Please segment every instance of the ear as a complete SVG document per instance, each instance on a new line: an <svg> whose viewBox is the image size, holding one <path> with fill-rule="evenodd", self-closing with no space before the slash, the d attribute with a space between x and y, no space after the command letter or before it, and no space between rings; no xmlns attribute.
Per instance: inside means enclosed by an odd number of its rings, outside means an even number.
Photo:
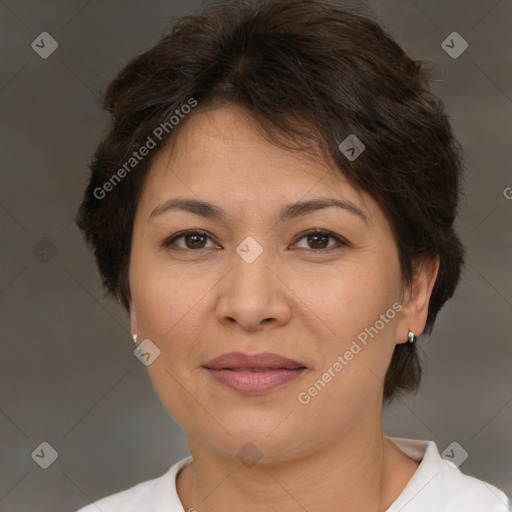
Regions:
<svg viewBox="0 0 512 512"><path fill-rule="evenodd" d="M130 325L130 329L132 334L133 335L138 333L138 328L136 314L136 308L134 307L133 300L132 301L131 293L128 293L126 298L129 306Z"/></svg>
<svg viewBox="0 0 512 512"><path fill-rule="evenodd" d="M408 342L408 333L410 329L418 337L423 331L427 320L428 310L431 295L438 272L440 262L439 255L425 257L416 263L413 281L410 286L404 293L400 315L396 333L397 338L396 341L397 344Z"/></svg>

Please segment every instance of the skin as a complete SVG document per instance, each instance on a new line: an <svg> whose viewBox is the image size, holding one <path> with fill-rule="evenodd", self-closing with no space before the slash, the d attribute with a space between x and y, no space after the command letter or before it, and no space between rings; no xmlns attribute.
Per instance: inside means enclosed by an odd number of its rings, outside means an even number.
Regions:
<svg viewBox="0 0 512 512"><path fill-rule="evenodd" d="M183 121L172 142L154 158L135 215L129 272L131 328L140 341L150 339L162 353L148 368L154 388L167 411L183 427L194 462L179 473L176 488L186 511L193 507L200 512L233 510L330 512L385 511L399 495L419 465L383 436L382 405L384 378L395 344L406 342L409 329L419 336L426 323L428 303L438 269L438 258L422 260L412 287L403 290L397 250L389 224L372 197L351 187L333 163L278 147L262 137L250 115L231 104L213 110L198 111ZM294 359L308 368L300 377L262 395L245 395L218 384L202 366L213 357L232 351L251 353L272 352ZM326 372L363 330L373 324L397 301L403 309L305 406L296 398ZM363 211L369 223L349 211L330 207L278 223L277 214L284 205L313 198L347 199ZM150 218L151 211L167 200L178 196L211 202L227 211L225 222L174 209ZM262 246L263 253L250 265L236 253L236 247L249 235ZM262 457L254 466L245 466L236 454L248 441L257 447ZM180 231L190 229L206 230L208 238L183 237L167 248L161 243ZM329 231L349 242L342 246L333 238L298 237L304 231L312 228Z"/></svg>

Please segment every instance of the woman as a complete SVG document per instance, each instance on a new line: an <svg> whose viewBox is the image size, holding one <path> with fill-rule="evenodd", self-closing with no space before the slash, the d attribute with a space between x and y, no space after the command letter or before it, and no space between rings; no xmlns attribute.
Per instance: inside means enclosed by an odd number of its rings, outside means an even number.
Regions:
<svg viewBox="0 0 512 512"><path fill-rule="evenodd" d="M123 512L244 510L315 511L422 511L499 512L508 510L506 494L491 485L462 473L455 464L441 458L434 442L388 437L382 430L382 404L419 387L421 372L415 339L431 332L439 309L454 293L463 263L463 249L453 226L460 192L462 156L440 101L429 93L426 72L420 62L412 60L377 23L353 9L315 0L235 1L210 2L196 15L183 16L153 48L132 60L109 85L104 104L113 122L93 157L91 178L76 221L95 253L104 284L128 311L138 357L145 363L162 404L185 431L191 456L173 465L167 473L81 509Z"/></svg>

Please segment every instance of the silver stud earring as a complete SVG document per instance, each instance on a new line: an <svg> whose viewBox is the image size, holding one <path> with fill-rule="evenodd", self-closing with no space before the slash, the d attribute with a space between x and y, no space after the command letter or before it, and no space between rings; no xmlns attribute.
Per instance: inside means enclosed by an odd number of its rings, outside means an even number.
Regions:
<svg viewBox="0 0 512 512"><path fill-rule="evenodd" d="M137 346L137 334L133 334L132 337L134 341L134 342Z"/></svg>
<svg viewBox="0 0 512 512"><path fill-rule="evenodd" d="M416 341L417 338L416 337L412 331L410 330L408 333L408 342L412 343Z"/></svg>

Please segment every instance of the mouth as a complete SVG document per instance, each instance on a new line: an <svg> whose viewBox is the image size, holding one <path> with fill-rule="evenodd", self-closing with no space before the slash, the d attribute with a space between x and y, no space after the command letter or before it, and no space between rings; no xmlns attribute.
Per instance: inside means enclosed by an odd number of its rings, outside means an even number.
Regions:
<svg viewBox="0 0 512 512"><path fill-rule="evenodd" d="M308 368L304 365L291 359L275 354L268 353L251 355L237 352L235 353L225 354L205 364L204 367L213 378L220 384L240 393L253 394L260 394L268 392L295 379Z"/></svg>
<svg viewBox="0 0 512 512"><path fill-rule="evenodd" d="M292 370L305 369L305 367L284 368L278 367L270 367L266 368L260 367L252 367L246 368L248 367L228 368L212 368L206 367L207 369L214 370L221 370L239 372L267 372L285 370Z"/></svg>

